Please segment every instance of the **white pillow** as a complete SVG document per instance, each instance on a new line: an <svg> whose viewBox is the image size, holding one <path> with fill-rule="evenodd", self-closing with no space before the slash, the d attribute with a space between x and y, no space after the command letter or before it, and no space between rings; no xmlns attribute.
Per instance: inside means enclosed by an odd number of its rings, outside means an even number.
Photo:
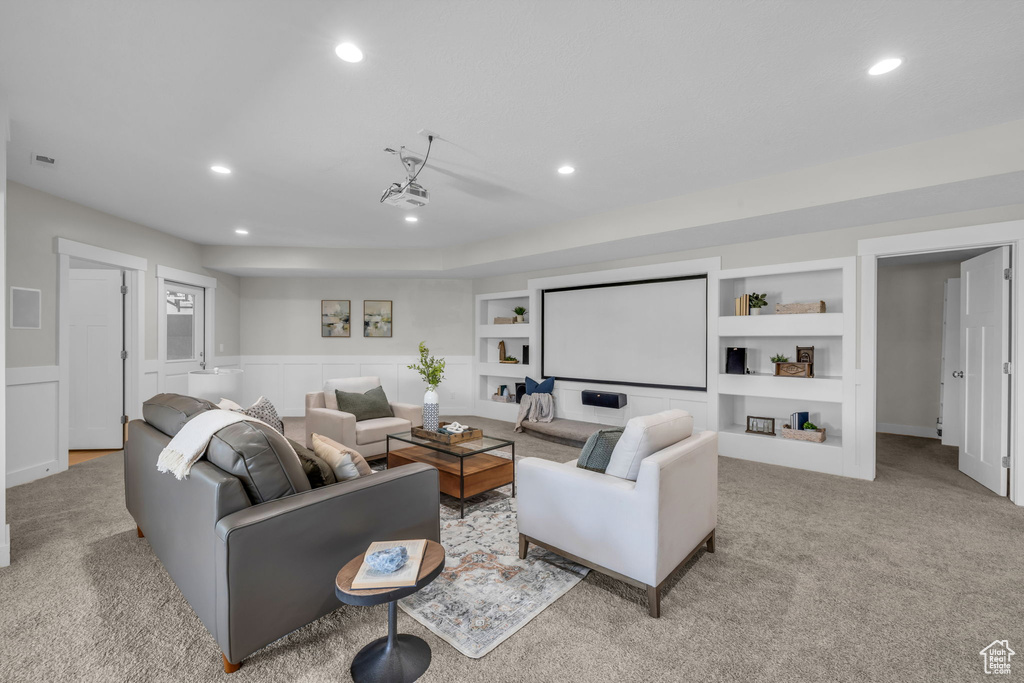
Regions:
<svg viewBox="0 0 1024 683"><path fill-rule="evenodd" d="M338 482L358 478L360 474L351 454L346 450L342 451L320 439L320 435L313 433L312 440L314 453L329 464L334 472Z"/></svg>
<svg viewBox="0 0 1024 683"><path fill-rule="evenodd" d="M239 411L243 410L242 406L227 398L222 398L217 405L218 408L225 410Z"/></svg>
<svg viewBox="0 0 1024 683"><path fill-rule="evenodd" d="M645 416L632 418L627 424L611 455L605 473L636 482L642 460L659 451L692 435L693 429L693 418L688 412L676 409Z"/></svg>

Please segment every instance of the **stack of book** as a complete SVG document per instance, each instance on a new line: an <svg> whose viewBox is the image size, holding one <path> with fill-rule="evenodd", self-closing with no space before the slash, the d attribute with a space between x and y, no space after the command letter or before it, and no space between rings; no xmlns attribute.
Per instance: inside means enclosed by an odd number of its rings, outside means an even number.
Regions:
<svg viewBox="0 0 1024 683"><path fill-rule="evenodd" d="M374 590L415 586L424 557L426 546L426 539L382 542L375 542L370 545L363 558L376 552L402 546L406 548L408 555L406 563L398 570L388 573L377 570L364 560L351 584L352 590Z"/></svg>
<svg viewBox="0 0 1024 683"><path fill-rule="evenodd" d="M735 299L735 315L740 316L745 316L749 315L750 307L750 294L744 294L744 295Z"/></svg>

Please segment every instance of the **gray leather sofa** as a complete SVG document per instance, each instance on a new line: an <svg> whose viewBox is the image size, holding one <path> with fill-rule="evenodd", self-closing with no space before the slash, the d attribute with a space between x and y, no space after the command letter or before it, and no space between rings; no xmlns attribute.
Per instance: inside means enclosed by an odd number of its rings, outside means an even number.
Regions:
<svg viewBox="0 0 1024 683"><path fill-rule="evenodd" d="M142 420L131 421L124 453L126 507L181 592L222 649L225 672L233 672L245 657L287 634L342 606L334 595L334 579L340 568L374 541L425 538L440 541L438 470L418 463L315 489L297 484L291 488L306 489L255 505L242 479L201 458L184 481L156 470L157 457L181 424L210 407L195 398L162 396L172 406L160 405L163 416L156 420L153 410L144 414L158 425ZM262 436L250 429L249 441Z"/></svg>

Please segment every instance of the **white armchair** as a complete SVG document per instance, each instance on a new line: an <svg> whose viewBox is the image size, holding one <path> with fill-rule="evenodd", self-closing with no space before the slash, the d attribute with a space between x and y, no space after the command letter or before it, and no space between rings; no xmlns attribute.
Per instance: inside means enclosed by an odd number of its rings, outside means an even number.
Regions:
<svg viewBox="0 0 1024 683"><path fill-rule="evenodd" d="M630 420L612 455L608 469L636 480L577 468L575 460L561 464L536 458L526 458L517 463L519 554L524 559L530 542L622 581L647 589L650 616L660 616L660 590L668 578L706 545L708 552L714 553L717 512L717 432L692 433L692 418L684 411L674 410Z"/></svg>
<svg viewBox="0 0 1024 683"><path fill-rule="evenodd" d="M386 448L386 435L422 426L422 406L418 405L389 402L395 416L358 421L353 414L338 410L336 391L363 393L380 385L379 377L364 377L336 379L327 381L322 392L306 393L305 424L305 438L307 447L312 449L311 433L319 433L357 451L367 459L383 454Z"/></svg>

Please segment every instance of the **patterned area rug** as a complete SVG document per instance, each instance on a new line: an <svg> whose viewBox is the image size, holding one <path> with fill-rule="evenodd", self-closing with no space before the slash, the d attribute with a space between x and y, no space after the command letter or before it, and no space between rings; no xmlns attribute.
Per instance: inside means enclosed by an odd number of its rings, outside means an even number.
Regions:
<svg viewBox="0 0 1024 683"><path fill-rule="evenodd" d="M583 579L590 570L532 545L525 560L518 559L518 536L515 499L510 497L509 486L467 500L465 519L458 519L458 501L442 495L441 518L441 540L446 552L446 568L434 582L419 592L398 602L404 611L468 657L481 658L511 636Z"/></svg>

